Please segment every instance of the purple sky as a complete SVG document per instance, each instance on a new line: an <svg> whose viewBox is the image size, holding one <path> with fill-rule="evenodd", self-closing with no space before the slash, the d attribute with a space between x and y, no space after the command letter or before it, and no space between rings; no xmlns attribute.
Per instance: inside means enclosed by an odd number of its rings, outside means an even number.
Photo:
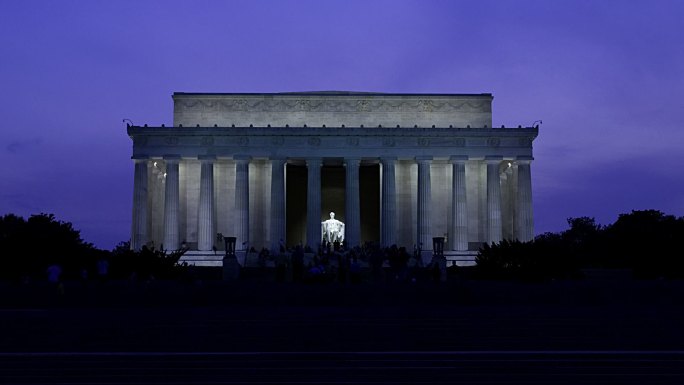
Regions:
<svg viewBox="0 0 684 385"><path fill-rule="evenodd" d="M655 208L681 217L684 210L684 1L422 1L154 1L0 1L0 214L28 215L46 211L74 224L86 240L107 249L129 238L133 173L131 146L122 118L153 125L172 124L172 92L265 92L333 90L422 93L494 93L494 126L529 125L538 118L544 121L534 148L533 180L536 233L566 229L566 217L592 216L605 225L633 209Z"/></svg>

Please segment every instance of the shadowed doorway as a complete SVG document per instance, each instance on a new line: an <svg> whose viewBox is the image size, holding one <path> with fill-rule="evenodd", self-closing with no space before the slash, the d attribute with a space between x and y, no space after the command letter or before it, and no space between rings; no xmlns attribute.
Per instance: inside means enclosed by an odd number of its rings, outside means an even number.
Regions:
<svg viewBox="0 0 684 385"><path fill-rule="evenodd" d="M286 193L286 245L291 246L299 244L306 244L307 192L307 167L303 165L287 164ZM362 165L359 170L359 176L361 235L361 242L374 241L379 241L380 227L380 193L379 164ZM321 221L329 219L331 212L335 212L335 218L346 223L345 212L345 168L341 165L324 165L321 170Z"/></svg>

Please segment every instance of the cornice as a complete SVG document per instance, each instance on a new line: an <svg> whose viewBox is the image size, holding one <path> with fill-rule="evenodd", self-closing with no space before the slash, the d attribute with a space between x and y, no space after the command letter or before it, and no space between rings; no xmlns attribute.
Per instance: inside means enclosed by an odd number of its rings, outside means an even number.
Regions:
<svg viewBox="0 0 684 385"><path fill-rule="evenodd" d="M535 138L538 134L538 128L534 127L500 128L473 128L469 127L463 128L441 127L220 127L216 126L212 127L200 126L190 127L184 126L176 127L128 126L127 131L130 136L142 135L149 136L212 136L216 137L225 136L282 136L286 137L309 136L370 137L374 136L393 137L405 137L426 136L447 137L460 136L497 137L531 135Z"/></svg>

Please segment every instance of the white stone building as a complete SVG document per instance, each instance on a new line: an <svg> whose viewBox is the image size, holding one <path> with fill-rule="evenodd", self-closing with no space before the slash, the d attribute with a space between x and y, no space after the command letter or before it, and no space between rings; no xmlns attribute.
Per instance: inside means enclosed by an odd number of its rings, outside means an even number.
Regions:
<svg viewBox="0 0 684 385"><path fill-rule="evenodd" d="M492 94L391 94L344 92L305 92L301 93L246 94L174 93L174 127L128 126L128 134L133 139L134 193L131 245L135 250L148 243L171 251L184 244L192 250L205 251L222 248L216 234L237 237L237 250L304 243L315 248L321 240L320 224L333 210L346 226L346 243L354 246L366 241L377 241L384 245L396 244L410 249L419 244L428 252L432 247L432 237L445 236L449 255L470 255L484 243L510 239L529 240L533 238L531 179L532 144L538 133L538 127L492 128Z"/></svg>

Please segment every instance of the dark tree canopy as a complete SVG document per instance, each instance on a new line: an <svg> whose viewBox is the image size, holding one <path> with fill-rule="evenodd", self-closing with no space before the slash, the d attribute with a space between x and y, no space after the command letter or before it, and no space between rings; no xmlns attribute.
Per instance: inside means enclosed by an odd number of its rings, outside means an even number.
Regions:
<svg viewBox="0 0 684 385"><path fill-rule="evenodd" d="M622 268L633 269L635 276L643 278L684 278L684 217L679 218L654 210L642 210L620 215L615 223L604 227L596 223L595 219L590 217L568 218L569 229L559 233L545 233L536 237L534 241L525 243L504 241L498 244L483 246L478 256L478 269L484 277L508 277L544 279L578 276L581 269L590 268Z"/></svg>
<svg viewBox="0 0 684 385"><path fill-rule="evenodd" d="M84 241L81 237L79 231L74 229L71 223L57 220L54 215L41 213L31 216L27 219L11 214L0 217L0 250L2 250L3 276L39 276L43 274L48 265L55 263L62 265L70 274L79 267L88 265L90 259L94 258L98 251L93 245Z"/></svg>

